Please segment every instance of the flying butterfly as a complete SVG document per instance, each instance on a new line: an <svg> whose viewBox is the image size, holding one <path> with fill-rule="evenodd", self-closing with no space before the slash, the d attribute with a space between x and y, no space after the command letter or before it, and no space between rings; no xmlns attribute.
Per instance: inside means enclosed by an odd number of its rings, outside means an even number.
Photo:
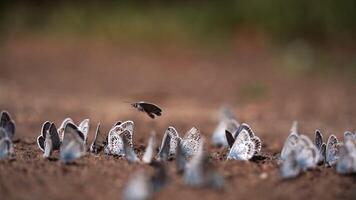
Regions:
<svg viewBox="0 0 356 200"><path fill-rule="evenodd" d="M156 105L155 104L142 101L134 103L131 103L131 105L139 111L144 112L150 117L153 119L157 116L161 116L162 114L162 109Z"/></svg>

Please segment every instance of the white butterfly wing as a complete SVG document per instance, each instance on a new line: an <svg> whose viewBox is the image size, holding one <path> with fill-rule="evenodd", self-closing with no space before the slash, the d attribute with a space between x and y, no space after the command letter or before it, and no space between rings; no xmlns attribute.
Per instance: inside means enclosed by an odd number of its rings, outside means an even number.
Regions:
<svg viewBox="0 0 356 200"><path fill-rule="evenodd" d="M247 130L242 130L238 135L232 147L229 152L228 157L228 159L243 160L248 160L252 158L254 154L255 150L255 144L251 139L249 134Z"/></svg>
<svg viewBox="0 0 356 200"><path fill-rule="evenodd" d="M291 134L290 134L286 140L282 149L281 154L280 156L282 160L286 160L288 155L289 155L292 150L296 147L299 137L299 135L293 133Z"/></svg>
<svg viewBox="0 0 356 200"><path fill-rule="evenodd" d="M79 124L78 129L83 133L84 137L84 141L87 142L88 135L89 131L90 121L89 119L86 119L84 120Z"/></svg>
<svg viewBox="0 0 356 200"><path fill-rule="evenodd" d="M128 143L133 149L133 144L132 140L133 136L133 129L134 123L131 121L127 121L119 125L114 126L109 132L108 137L108 143L105 149L105 153L108 154L123 156L125 155L124 146L123 140L121 134L126 131L128 132L128 137L127 135Z"/></svg>
<svg viewBox="0 0 356 200"><path fill-rule="evenodd" d="M185 156L188 157L195 155L198 151L200 145L201 135L200 137L200 132L197 128L193 127L187 132L181 142L182 148Z"/></svg>

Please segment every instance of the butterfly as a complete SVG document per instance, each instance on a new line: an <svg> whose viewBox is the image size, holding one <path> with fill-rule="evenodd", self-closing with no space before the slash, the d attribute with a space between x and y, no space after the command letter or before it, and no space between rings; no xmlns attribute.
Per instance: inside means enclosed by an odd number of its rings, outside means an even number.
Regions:
<svg viewBox="0 0 356 200"><path fill-rule="evenodd" d="M133 132L134 122L132 121L126 121L118 125L116 125L109 131L107 144L104 150L105 153L108 154L122 156L126 155L125 154L124 143L123 138L123 134L126 134L128 146L129 144L132 149L133 147L133 140L132 142L133 136Z"/></svg>
<svg viewBox="0 0 356 200"><path fill-rule="evenodd" d="M294 121L291 128L290 133L283 146L280 156L281 160L286 160L290 153L295 147L299 138L298 129L298 122L296 121Z"/></svg>
<svg viewBox="0 0 356 200"><path fill-rule="evenodd" d="M8 158L9 156L13 155L14 151L13 150L13 144L9 137L4 137L0 139L0 160L2 160ZM0 132L1 134L1 129Z"/></svg>
<svg viewBox="0 0 356 200"><path fill-rule="evenodd" d="M283 178L291 178L295 177L299 175L301 171L301 168L297 160L297 154L296 149L291 149L293 150L289 151L282 163L280 169L280 173Z"/></svg>
<svg viewBox="0 0 356 200"><path fill-rule="evenodd" d="M224 180L222 176L215 170L214 166L210 163L209 158L206 152L204 152L203 147L203 142L202 140L197 152L187 164L186 164L183 177L186 184L195 187L203 187L222 188L224 184Z"/></svg>
<svg viewBox="0 0 356 200"><path fill-rule="evenodd" d="M340 156L340 149L342 145L342 143L340 143L335 135L330 135L327 142L326 148L325 163L329 166L331 166L335 165Z"/></svg>
<svg viewBox="0 0 356 200"><path fill-rule="evenodd" d="M164 164L160 162L154 162L149 166L152 166L154 170L153 174L148 174L141 171L138 172L133 175L128 182L123 191L123 199L126 200L139 200L152 199L155 193L159 192L163 187L165 187L168 181L168 176L166 170L166 168Z"/></svg>
<svg viewBox="0 0 356 200"><path fill-rule="evenodd" d="M80 126L77 126L80 131L83 135L85 140L85 144L87 141L87 139L89 131L89 125L90 121L89 119L85 119L78 125ZM61 140L63 140L64 130L67 124L71 123L71 124L75 125L74 121L70 118L67 118L63 120L60 127L57 131L60 136Z"/></svg>
<svg viewBox="0 0 356 200"><path fill-rule="evenodd" d="M223 107L220 112L221 112L220 117L219 123L212 135L212 142L214 145L228 147L228 144L226 140L225 134L225 130L227 130L231 133L233 133L238 129L239 125L239 124L235 118L233 112L226 107Z"/></svg>
<svg viewBox="0 0 356 200"><path fill-rule="evenodd" d="M185 134L183 138L180 137L177 131L174 127L170 126L166 130L162 140L158 155L157 156L159 160L166 160L169 158L175 157L177 149L177 145L178 141L179 141L182 147L182 153L183 153L185 157L190 157L194 155L198 150L200 143L201 135L200 137L200 132L197 128L193 127Z"/></svg>
<svg viewBox="0 0 356 200"><path fill-rule="evenodd" d="M15 123L12 119L10 115L7 111L2 111L0 114L0 129L4 129L3 130L0 134L0 139L6 137L7 137L12 141L14 137L15 133Z"/></svg>
<svg viewBox="0 0 356 200"><path fill-rule="evenodd" d="M67 123L67 124L64 129L63 138L62 145L61 143L60 150L60 160L64 163L71 163L73 162L85 154L85 137L83 133L81 132L77 126L71 123Z"/></svg>
<svg viewBox="0 0 356 200"><path fill-rule="evenodd" d="M343 144L340 148L340 156L337 162L336 167L336 171L341 174L347 174L356 173L356 137L353 137L354 136L356 136L356 133L350 133L352 134L346 137L345 136L344 146ZM352 137L348 137L351 136L352 136Z"/></svg>
<svg viewBox="0 0 356 200"><path fill-rule="evenodd" d="M61 140L55 125L53 122L46 121L42 126L41 130L41 134L37 137L37 144L40 149L44 152L46 152L45 154L46 156L44 157L49 157L52 151L55 150L60 150ZM50 146L45 144L49 144L50 142Z"/></svg>
<svg viewBox="0 0 356 200"><path fill-rule="evenodd" d="M297 160L300 167L304 170L308 169L313 168L318 164L319 160L319 152L315 145L313 143L308 137L304 135L300 135L295 149L297 153Z"/></svg>
<svg viewBox="0 0 356 200"><path fill-rule="evenodd" d="M230 150L228 154L227 159L244 160L248 160L252 158L252 157L260 152L262 146L260 138L256 136L248 124L244 123L242 123L238 129L236 131L234 135L233 135L228 131L226 129L226 136L228 143L230 147Z"/></svg>
<svg viewBox="0 0 356 200"><path fill-rule="evenodd" d="M316 130L315 132L315 136L314 143L318 150L319 154L319 159L318 163L321 164L323 163L325 159L326 149L326 144L323 142L323 138L322 134L320 130Z"/></svg>
<svg viewBox="0 0 356 200"><path fill-rule="evenodd" d="M152 132L148 142L148 144L145 150L145 152L143 156L142 161L145 163L152 163L153 156L155 148L156 139L155 132Z"/></svg>
<svg viewBox="0 0 356 200"><path fill-rule="evenodd" d="M349 132L351 131L347 131L345 132L344 133L344 139L345 141L349 139L351 139L356 140L356 131L355 133Z"/></svg>
<svg viewBox="0 0 356 200"><path fill-rule="evenodd" d="M157 116L161 116L162 114L162 109L156 105L151 103L143 102L145 101L139 101L141 102L132 103L131 105L138 110L142 112L144 112L150 117L153 119Z"/></svg>
<svg viewBox="0 0 356 200"><path fill-rule="evenodd" d="M280 169L281 176L285 178L289 178L296 177L301 171L313 168L318 164L319 160L319 151L313 143L307 136L303 135L299 135L294 132L291 133L287 139L283 148L283 156L281 156L282 162Z"/></svg>
<svg viewBox="0 0 356 200"><path fill-rule="evenodd" d="M100 127L101 127L100 123L98 123L95 134L94 139L91 145L90 146L90 152L97 154L104 149L107 144L108 137L101 132ZM113 127L120 125L123 122L119 121L115 123Z"/></svg>
<svg viewBox="0 0 356 200"><path fill-rule="evenodd" d="M169 126L166 130L161 143L157 157L158 157L158 160L163 160L163 161L167 160L167 159L175 156L176 152L177 144L178 140L181 140L176 129L172 126Z"/></svg>

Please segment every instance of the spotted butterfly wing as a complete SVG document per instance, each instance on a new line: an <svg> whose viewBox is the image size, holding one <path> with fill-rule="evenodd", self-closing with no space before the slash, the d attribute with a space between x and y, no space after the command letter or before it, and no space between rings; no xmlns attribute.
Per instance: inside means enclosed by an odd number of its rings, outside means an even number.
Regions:
<svg viewBox="0 0 356 200"><path fill-rule="evenodd" d="M233 145L228 154L228 159L243 160L248 160L252 158L255 152L255 144L251 139L249 132L245 129L242 129L237 136Z"/></svg>
<svg viewBox="0 0 356 200"><path fill-rule="evenodd" d="M134 123L131 121L126 121L119 125L114 126L109 132L107 145L105 148L105 153L108 154L123 156L125 155L122 137L121 133L122 134L123 133L127 134L127 141L129 145L133 148L133 144L132 140L133 134L133 129ZM124 132L127 130L128 132Z"/></svg>
<svg viewBox="0 0 356 200"><path fill-rule="evenodd" d="M200 145L200 138L201 140L200 132L197 128L193 127L186 133L181 142L181 143L185 156L189 157L192 156L197 153Z"/></svg>
<svg viewBox="0 0 356 200"><path fill-rule="evenodd" d="M336 137L337 136L331 135L330 136L327 143L326 148L326 159L325 157L326 163L330 166L331 166L335 165L339 157L339 143Z"/></svg>

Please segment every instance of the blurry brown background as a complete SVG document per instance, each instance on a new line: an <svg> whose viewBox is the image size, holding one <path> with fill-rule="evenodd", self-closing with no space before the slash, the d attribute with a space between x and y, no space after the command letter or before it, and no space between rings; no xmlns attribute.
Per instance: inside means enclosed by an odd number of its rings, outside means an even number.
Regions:
<svg viewBox="0 0 356 200"><path fill-rule="evenodd" d="M27 199L30 192L36 199L44 198L42 194L46 190L50 198L58 198L61 191L50 185L55 179L66 192L65 197L86 199L119 197L128 173L122 174L128 166L122 159L117 164L110 157L100 158L87 157L79 166L63 166L57 163L43 161L34 141L44 120L51 120L59 124L66 117L71 116L76 121L89 117L91 121L91 138L97 122L101 122L106 130L117 120L133 119L136 123L135 136L138 145L145 145L148 133L154 128L160 136L168 125L175 125L182 134L192 126L197 126L208 139L217 123L217 112L221 105L228 104L235 110L238 120L249 122L264 142L262 151L273 155L279 152L293 120L298 120L303 133L312 136L315 129L321 127L326 138L331 133L341 137L345 130L355 130L356 114L356 36L356 2L351 0L334 1L280 0L264 1L260 0L222 1L157 1L77 1L8 1L0 3L0 108L10 111L17 124L17 137L25 141L16 144L17 158L15 162L0 163L0 192L9 199ZM252 164L241 168L248 172L251 167L255 169L256 177L247 173L228 174L240 165L219 164L231 179L223 197L234 199L237 194L243 197L250 197L250 191L255 189L254 198L262 197L277 184L282 184L270 198L297 198L289 194L301 187L311 187L297 197L328 198L351 197L355 195L349 183L356 180L337 176L331 169L304 177L291 184L279 182L276 162L270 168ZM139 100L154 102L163 108L163 116L154 121L132 109L125 101L135 101ZM162 199L177 191L187 190L180 181L175 181L167 192L160 195ZM191 191L183 194L189 198L205 195L215 199L218 193L208 191ZM266 171L276 177L263 182L258 182L258 173ZM325 195L325 188L337 185ZM79 180L73 180L70 176L79 176ZM97 165L105 166L104 173L102 168ZM47 172L44 178L42 170ZM316 182L324 186L317 187Z"/></svg>

